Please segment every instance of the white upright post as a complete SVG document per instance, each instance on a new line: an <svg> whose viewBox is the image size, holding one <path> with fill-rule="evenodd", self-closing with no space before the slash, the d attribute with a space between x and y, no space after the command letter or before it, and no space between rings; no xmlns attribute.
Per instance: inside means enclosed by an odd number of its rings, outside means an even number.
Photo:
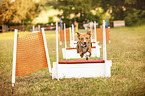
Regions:
<svg viewBox="0 0 145 96"><path fill-rule="evenodd" d="M97 41L96 30L96 21L94 21L94 27L95 39L95 44Z"/></svg>
<svg viewBox="0 0 145 96"><path fill-rule="evenodd" d="M70 47L72 42L71 35L71 27L69 27L70 37Z"/></svg>
<svg viewBox="0 0 145 96"><path fill-rule="evenodd" d="M106 62L107 58L106 45L106 37L105 24L105 20L103 20L103 60L105 60Z"/></svg>
<svg viewBox="0 0 145 96"><path fill-rule="evenodd" d="M58 73L58 57L59 59L58 50L58 22L56 22L56 68L57 72L56 70L57 78L57 80L59 80Z"/></svg>
<svg viewBox="0 0 145 96"><path fill-rule="evenodd" d="M35 26L33 24L33 29L31 30L35 31Z"/></svg>
<svg viewBox="0 0 145 96"><path fill-rule="evenodd" d="M58 22L56 22L56 61L58 65Z"/></svg>
<svg viewBox="0 0 145 96"><path fill-rule="evenodd" d="M47 45L45 35L44 28L41 28L43 37L44 44L46 55L47 62L49 70L49 73L52 73L50 61L49 56Z"/></svg>
<svg viewBox="0 0 145 96"><path fill-rule="evenodd" d="M73 40L73 44L74 42L74 25L72 23L72 30Z"/></svg>
<svg viewBox="0 0 145 96"><path fill-rule="evenodd" d="M66 27L64 22L64 31L65 43L65 51L67 47L66 40Z"/></svg>
<svg viewBox="0 0 145 96"><path fill-rule="evenodd" d="M110 43L111 43L110 39L109 42ZM109 27L108 27L109 29L111 28Z"/></svg>
<svg viewBox="0 0 145 96"><path fill-rule="evenodd" d="M40 25L38 25L38 28L40 32Z"/></svg>
<svg viewBox="0 0 145 96"><path fill-rule="evenodd" d="M16 66L16 57L17 43L17 34L18 30L16 29L15 29L14 42L13 56L13 65L12 69L13 67L12 72L12 87L14 87L15 80L15 76Z"/></svg>

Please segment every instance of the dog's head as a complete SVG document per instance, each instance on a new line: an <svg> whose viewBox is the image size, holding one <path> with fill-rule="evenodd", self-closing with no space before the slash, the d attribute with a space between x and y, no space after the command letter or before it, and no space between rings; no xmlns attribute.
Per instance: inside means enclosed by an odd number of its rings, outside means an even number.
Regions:
<svg viewBox="0 0 145 96"><path fill-rule="evenodd" d="M91 30L87 30L89 31L85 34L82 34L78 32L77 31L77 36L79 40L79 41L85 48L87 46L90 41L91 43Z"/></svg>

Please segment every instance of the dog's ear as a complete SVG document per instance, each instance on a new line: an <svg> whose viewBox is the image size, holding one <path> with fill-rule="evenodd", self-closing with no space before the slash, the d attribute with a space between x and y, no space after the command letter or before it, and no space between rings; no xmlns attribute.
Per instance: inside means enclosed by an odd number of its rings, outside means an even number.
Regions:
<svg viewBox="0 0 145 96"><path fill-rule="evenodd" d="M87 34L90 35L91 38L91 29L88 29L88 30Z"/></svg>
<svg viewBox="0 0 145 96"><path fill-rule="evenodd" d="M79 38L81 34L79 32L75 32L77 33L77 37Z"/></svg>

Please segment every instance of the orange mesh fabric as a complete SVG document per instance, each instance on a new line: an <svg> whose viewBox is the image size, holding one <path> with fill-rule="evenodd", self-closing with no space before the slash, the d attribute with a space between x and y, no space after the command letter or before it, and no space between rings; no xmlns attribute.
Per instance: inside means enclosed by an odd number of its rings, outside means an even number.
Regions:
<svg viewBox="0 0 145 96"><path fill-rule="evenodd" d="M103 29L101 28L97 28L96 31L97 41L103 41ZM110 28L106 28L106 41L110 41Z"/></svg>
<svg viewBox="0 0 145 96"><path fill-rule="evenodd" d="M65 38L64 37L64 30L62 30L62 35L61 32L61 28L59 26L60 37L60 41L63 42L64 42ZM66 42L70 42L70 32L68 27L66 30Z"/></svg>
<svg viewBox="0 0 145 96"><path fill-rule="evenodd" d="M64 30L61 30L61 28L59 27L60 39L61 42L65 41L64 40ZM62 33L60 32L62 31Z"/></svg>
<svg viewBox="0 0 145 96"><path fill-rule="evenodd" d="M66 42L70 42L70 32L68 27L66 30Z"/></svg>
<svg viewBox="0 0 145 96"><path fill-rule="evenodd" d="M43 39L42 32L37 32L39 33L33 33L29 35L21 37L18 36L17 43L17 51L16 56L17 54L16 61L16 76L21 76L26 75L31 73L42 69L48 67L47 62L45 50L44 43Z"/></svg>
<svg viewBox="0 0 145 96"><path fill-rule="evenodd" d="M110 28L106 28L106 41L110 41Z"/></svg>
<svg viewBox="0 0 145 96"><path fill-rule="evenodd" d="M103 29L102 28L98 28L97 27L96 32L97 41L103 41Z"/></svg>

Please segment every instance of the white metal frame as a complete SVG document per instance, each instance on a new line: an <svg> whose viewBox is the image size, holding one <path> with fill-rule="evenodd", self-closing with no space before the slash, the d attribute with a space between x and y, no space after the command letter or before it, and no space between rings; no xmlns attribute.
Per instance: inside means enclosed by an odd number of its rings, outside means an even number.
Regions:
<svg viewBox="0 0 145 96"><path fill-rule="evenodd" d="M57 58L56 56L57 60L56 62L53 62L52 75L52 79L56 78L56 79L60 80L58 79L65 78L74 78L89 77L101 77L99 76L106 77L110 77L111 75L111 70L112 62L111 60L107 60L106 44L106 42L104 38L103 41L103 60L105 60L105 63L91 63L75 64L59 64L58 61L58 57ZM105 20L103 20L103 35L104 33L103 38L107 37L105 35ZM57 44L56 47L57 45L56 50L56 55L58 56L58 40L56 37L56 44ZM58 37L58 33L57 29L56 30L56 36L57 38ZM57 21L56 24L56 28L57 28L58 28Z"/></svg>
<svg viewBox="0 0 145 96"><path fill-rule="evenodd" d="M13 56L13 65L12 69L13 67L12 72L12 87L14 87L15 80L15 76L16 64L16 53L17 49L16 51L17 47L17 33L18 31L19 30L15 29L14 42Z"/></svg>
<svg viewBox="0 0 145 96"><path fill-rule="evenodd" d="M97 23L96 25L96 21L94 21L94 28L95 38L95 42L99 43L99 41L97 41L97 37L96 28ZM110 39L108 42L111 43ZM111 28L109 27L108 27L109 29ZM105 32L105 34L106 34L106 33Z"/></svg>
<svg viewBox="0 0 145 96"><path fill-rule="evenodd" d="M17 45L17 35L18 31L19 30L15 29L14 39L14 43L13 56L13 61L12 74L12 87L14 87L15 79L16 65L16 59ZM51 65L50 62L48 50L45 36L44 29L45 28L40 28L42 29L42 33L44 44L46 54L47 62L49 70L49 73L52 73Z"/></svg>
<svg viewBox="0 0 145 96"><path fill-rule="evenodd" d="M35 25L33 25L32 29L32 33L35 33L40 31L40 26L38 26L38 31L35 31Z"/></svg>
<svg viewBox="0 0 145 96"><path fill-rule="evenodd" d="M63 58L66 59L70 59L81 58L79 53L77 53L77 49L68 49L70 50L67 49L66 38L66 27L64 22L64 35L65 39L64 37L65 41L64 39L65 43L65 48L62 48ZM92 52L91 57L100 57L100 50L101 46L98 45L98 42L95 42L93 46L97 47L96 48L92 48ZM73 39L72 41L70 37L70 45L74 46L71 48L76 48L77 46L77 44L74 44L74 40L73 42L74 38L74 30L72 30L73 32ZM71 28L74 29L74 27ZM70 33L71 35L71 30ZM84 57L85 59L85 56Z"/></svg>
<svg viewBox="0 0 145 96"><path fill-rule="evenodd" d="M52 73L50 61L49 56L47 45L45 35L44 28L41 28L43 37L44 45L46 54L47 62L49 70L49 73Z"/></svg>

